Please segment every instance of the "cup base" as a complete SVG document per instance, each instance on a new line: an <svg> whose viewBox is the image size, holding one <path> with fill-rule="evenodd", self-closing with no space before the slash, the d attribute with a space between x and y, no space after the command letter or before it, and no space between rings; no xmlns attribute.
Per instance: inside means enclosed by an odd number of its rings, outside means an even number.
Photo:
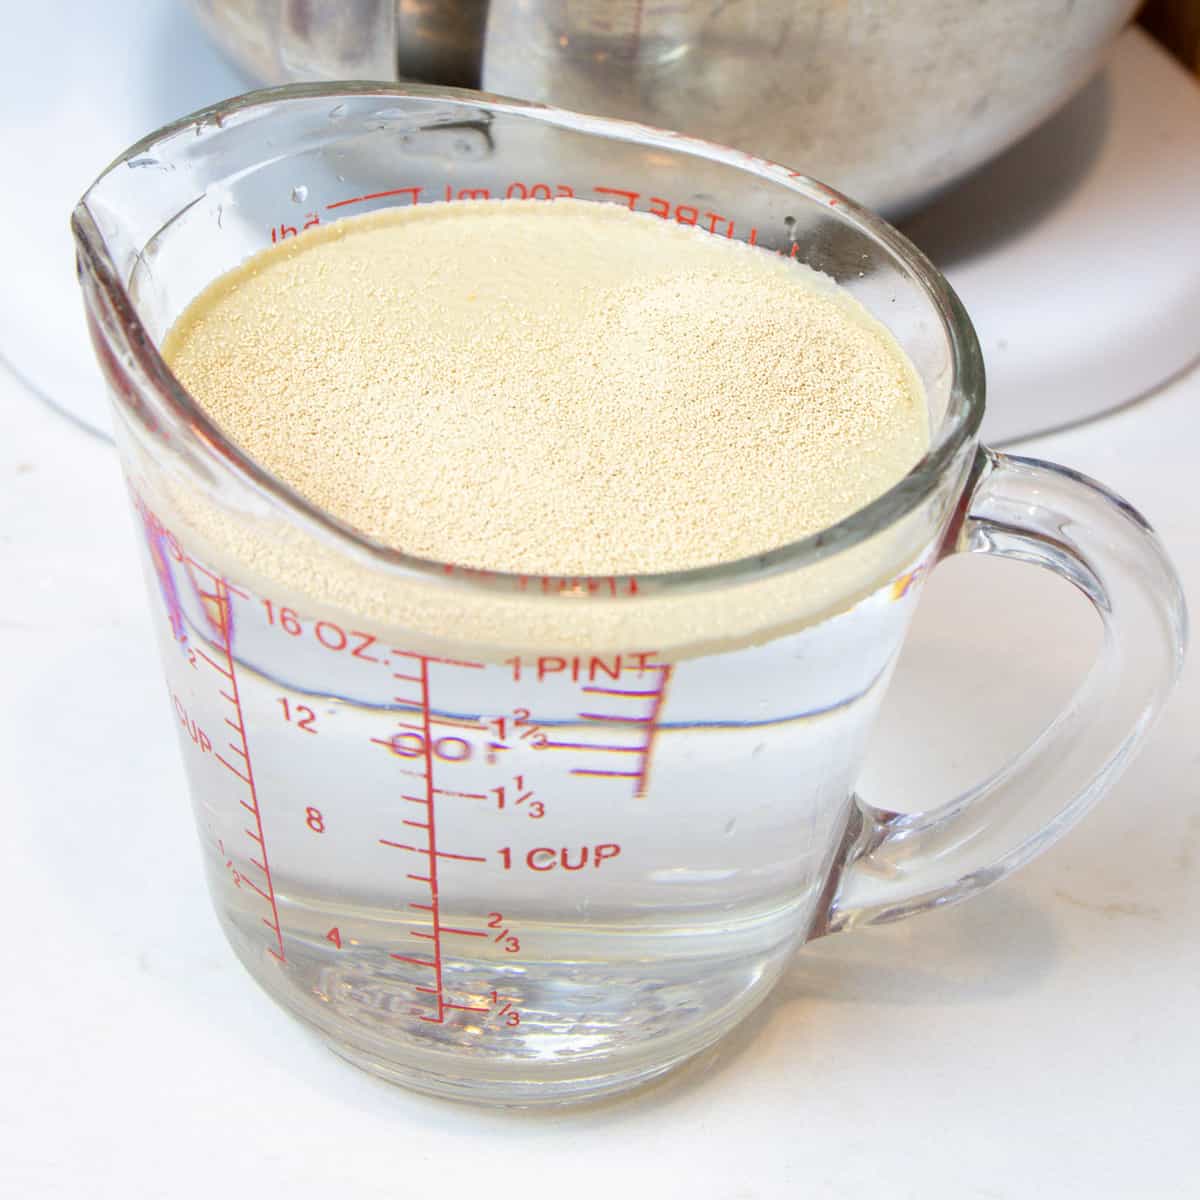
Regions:
<svg viewBox="0 0 1200 1200"><path fill-rule="evenodd" d="M485 960L447 960L441 974L450 995L461 998L446 1007L446 1021L434 1021L417 1006L423 997L387 950L396 941L394 928L346 943L335 952L320 932L333 918L299 922L295 904L285 895L280 907L288 952L284 962L262 945L254 914L217 905L222 925L241 963L272 999L344 1059L384 1080L431 1095L487 1105L516 1106L584 1102L633 1089L663 1074L716 1043L753 1011L771 990L796 946L795 933L768 946L738 947L735 931L726 932L722 958L697 953L694 937L675 941L682 952L673 959L663 952L622 962L598 952L575 958L498 964ZM499 994L507 998L499 1017L511 1006L514 1019L502 1022L486 1005ZM474 998L484 1007L458 1012L462 1001ZM355 928L371 933L371 925L360 917ZM630 950L628 935L614 949Z"/></svg>
<svg viewBox="0 0 1200 1200"><path fill-rule="evenodd" d="M567 1079L515 1078L499 1081L494 1078L473 1079L444 1075L434 1071L399 1066L354 1046L327 1038L322 1039L334 1054L355 1066L392 1084L439 1098L493 1107L525 1108L585 1103L632 1091L672 1071L719 1039L717 1035L667 1061L611 1073L596 1074Z"/></svg>

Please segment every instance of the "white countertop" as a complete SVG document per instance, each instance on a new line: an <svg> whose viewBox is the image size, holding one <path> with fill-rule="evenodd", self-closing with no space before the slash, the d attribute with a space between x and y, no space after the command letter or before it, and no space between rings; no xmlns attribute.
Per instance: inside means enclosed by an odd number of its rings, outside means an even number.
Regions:
<svg viewBox="0 0 1200 1200"><path fill-rule="evenodd" d="M961 907L808 946L764 1007L712 1053L637 1096L575 1111L484 1111L410 1094L374 1080L335 1058L260 993L227 950L210 910L114 452L43 408L7 377L0 378L0 663L0 752L4 781L0 875L7 971L0 997L0 1193L20 1198L251 1195L384 1197L431 1195L611 1196L752 1200L789 1195L846 1198L1184 1197L1193 1194L1200 1007L1200 672L1193 665L1142 753L1111 794L1067 839L1021 873ZM1081 604L1065 585L1019 566L972 557L947 563L931 584L883 719L866 793L900 806L947 796L1029 736L1080 674L1092 644L1076 627ZM1096 475L1136 501L1166 539L1195 605L1200 596L1200 547L1195 460L1200 441L1200 373L1192 373L1156 397L1093 424L1021 447Z"/></svg>

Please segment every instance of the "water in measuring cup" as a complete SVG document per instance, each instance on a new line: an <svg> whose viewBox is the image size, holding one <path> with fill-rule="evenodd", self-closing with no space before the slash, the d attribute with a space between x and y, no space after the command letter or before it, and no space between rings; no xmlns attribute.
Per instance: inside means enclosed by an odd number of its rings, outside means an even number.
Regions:
<svg viewBox="0 0 1200 1200"><path fill-rule="evenodd" d="M762 996L814 916L846 815L853 769L910 606L906 566L847 611L761 645L666 656L650 643L618 651L471 655L452 620L413 646L387 638L365 613L372 596L337 588L336 612L300 580L301 601L250 586L238 563L272 578L272 546L231 531L218 564L190 543L184 517L157 501L140 504L155 585L163 598L163 651L218 910L238 954L267 990L352 1058L394 1078L451 1094L530 1100L549 1082L557 1095L588 1094L662 1070L717 1036ZM924 404L912 370L883 327L814 273L734 241L611 206L568 202L416 206L309 231L215 282L180 318L163 347L171 367L232 438L322 508L393 546L462 566L557 577L679 569L764 551L831 523L880 494L917 460L927 441Z"/></svg>
<svg viewBox="0 0 1200 1200"><path fill-rule="evenodd" d="M272 996L320 1030L341 1053L392 1078L450 1094L529 1101L549 1081L586 1095L664 1069L714 1038L761 998L816 912L861 746L909 613L908 579L891 584L830 621L763 645L668 664L650 650L598 655L540 655L483 663L393 646L359 627L280 604L206 568L156 515L141 505L166 673L218 914L242 961Z"/></svg>

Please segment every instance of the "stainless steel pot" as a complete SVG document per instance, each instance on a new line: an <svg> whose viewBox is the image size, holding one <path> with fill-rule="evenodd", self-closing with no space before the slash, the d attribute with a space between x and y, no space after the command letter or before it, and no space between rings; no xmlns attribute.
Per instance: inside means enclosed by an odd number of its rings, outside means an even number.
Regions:
<svg viewBox="0 0 1200 1200"><path fill-rule="evenodd" d="M793 166L893 215L913 208L1020 137L1065 101L1097 68L1109 43L1138 5L1134 0L550 0L191 0L220 44L256 79L408 78L465 85L590 112L629 118L723 142Z"/></svg>

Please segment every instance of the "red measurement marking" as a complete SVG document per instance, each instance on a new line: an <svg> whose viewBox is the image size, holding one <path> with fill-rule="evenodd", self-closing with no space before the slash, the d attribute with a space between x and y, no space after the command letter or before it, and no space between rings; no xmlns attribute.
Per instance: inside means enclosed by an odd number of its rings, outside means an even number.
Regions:
<svg viewBox="0 0 1200 1200"><path fill-rule="evenodd" d="M671 667L663 664L659 670L659 685L652 703L652 709L646 727L646 734L638 781L635 790L635 797L643 797L646 793L652 756L662 710L665 700L667 687L671 676Z"/></svg>
<svg viewBox="0 0 1200 1200"><path fill-rule="evenodd" d="M428 809L430 828L428 832L430 872L429 886L432 909L432 922L435 932L440 925L440 903L438 877L438 856L436 834L436 816L433 795L433 742L430 717L429 659L422 656L419 660L425 726L423 743L426 790L425 798ZM445 999L443 986L441 944L440 937L435 934L434 945L437 994L437 1023L441 1023L444 1018Z"/></svg>
<svg viewBox="0 0 1200 1200"><path fill-rule="evenodd" d="M442 935L487 936L477 931L444 926L440 920L439 860L486 863L485 856L453 853L438 847L434 796L441 795L486 800L486 794L436 788L433 775L434 760L459 762L471 756L471 744L460 737L433 738L434 725L466 730L486 730L486 726L476 719L434 716L430 696L431 663L469 669L485 669L482 663L397 649L390 653L413 663L420 673L392 672L395 678L419 685L419 698L394 697L401 713L396 726L409 732L396 733L389 739L372 738L371 742L388 747L396 756L420 763L424 770L403 772L423 780L423 794L402 794L403 801L422 805L426 811L425 820L403 820L405 827L425 830L428 844L425 848L380 837L379 844L425 857L428 874L407 873L408 879L428 886L429 903L408 902L411 909L431 914L429 930L411 931L409 935L431 943L432 959L428 962L397 954L391 956L401 961L417 961L435 971L434 987L421 990L437 998L436 1015L419 1016L425 1022L441 1024L450 1005L444 993Z"/></svg>
<svg viewBox="0 0 1200 1200"><path fill-rule="evenodd" d="M648 712L629 714L582 711L578 713L579 720L634 727L645 731L640 745L631 746L614 744L594 745L588 743L546 741L544 749L567 749L579 752L614 753L637 755L640 761L636 770L614 770L585 766L575 768L569 773L581 777L634 780L634 797L643 797L647 790L650 764L671 670L670 665L644 662L645 655L637 667L639 674L650 670L657 673L657 686L652 689L615 687L602 684L585 685L581 689L584 693L650 703Z"/></svg>
<svg viewBox="0 0 1200 1200"><path fill-rule="evenodd" d="M251 780L249 776L241 772L220 754L216 754L215 758L233 774L244 783L248 786L251 786Z"/></svg>
<svg viewBox="0 0 1200 1200"><path fill-rule="evenodd" d="M646 724L653 719L649 716L624 716L609 714L600 714L588 712L581 712L577 715L582 719L621 724Z"/></svg>
<svg viewBox="0 0 1200 1200"><path fill-rule="evenodd" d="M405 962L422 967L432 968L436 968L437 964L433 961L417 958L396 953L392 953L388 956L397 961ZM440 995L440 981L437 990Z"/></svg>
<svg viewBox="0 0 1200 1200"><path fill-rule="evenodd" d="M605 186L597 185L592 188L596 193L624 198L628 207L631 211L635 208L636 202L640 195L639 192Z"/></svg>
<svg viewBox="0 0 1200 1200"><path fill-rule="evenodd" d="M485 669L485 664L477 662L423 654L398 649L394 649L390 652L400 657L416 659L425 664L432 662L453 666L474 669ZM428 694L428 675L426 667L417 679L421 682L424 696L427 700Z"/></svg>
<svg viewBox="0 0 1200 1200"><path fill-rule="evenodd" d="M221 675L230 678L229 672L203 651L197 647L194 647L196 654L206 662Z"/></svg>
<svg viewBox="0 0 1200 1200"><path fill-rule="evenodd" d="M216 574L197 560L185 554L182 561L189 570L197 570L208 576L219 590L229 596L235 596L241 599L248 599L249 593ZM218 611L228 611L221 608L222 603L217 594L204 593L197 584L197 591L201 600L212 602Z"/></svg>
<svg viewBox="0 0 1200 1200"><path fill-rule="evenodd" d="M484 731L486 726L476 721L469 720L450 717L430 717L431 723L457 728Z"/></svg>
<svg viewBox="0 0 1200 1200"><path fill-rule="evenodd" d="M448 1002L443 1005L444 1008L453 1010L471 1012L480 1012L485 1013L490 1012L490 1008L486 1006L474 1006L454 1004Z"/></svg>
<svg viewBox="0 0 1200 1200"><path fill-rule="evenodd" d="M516 180L509 183L505 191L505 197L509 199L515 198L520 199L549 200L555 197L571 197L575 195L573 188L569 185L559 183L554 185L542 182L527 184L522 181Z"/></svg>
<svg viewBox="0 0 1200 1200"><path fill-rule="evenodd" d="M269 902L270 898L268 894L256 884L247 876L241 876L242 881L265 900Z"/></svg>
<svg viewBox="0 0 1200 1200"><path fill-rule="evenodd" d="M595 686L585 686L580 689L586 693L618 697L640 697L647 698L657 696L658 690L627 690Z"/></svg>
<svg viewBox="0 0 1200 1200"><path fill-rule="evenodd" d="M581 750L614 753L640 754L644 749L640 746L626 746L603 744L547 741L542 748L549 749Z"/></svg>
<svg viewBox="0 0 1200 1200"><path fill-rule="evenodd" d="M547 655L523 658L518 656L504 660L504 665L512 667L514 683L529 678L539 683L553 676L568 675L571 681L609 687L603 680L619 681L623 673L635 671L640 675L661 665L653 662L654 652L621 653L611 656L565 656Z"/></svg>
<svg viewBox="0 0 1200 1200"><path fill-rule="evenodd" d="M459 188L456 193L452 185L448 183L444 187L444 199L449 202L455 199L462 200L486 200L491 198L490 188Z"/></svg>
<svg viewBox="0 0 1200 1200"><path fill-rule="evenodd" d="M240 802L254 817L255 829L251 836L260 848L261 860L251 858L251 863L264 873L265 889L254 884L248 879L244 879L270 906L272 920L263 922L275 932L275 947L268 947L268 952L282 962L286 961L281 931L277 901L271 874L257 792L245 729L244 719L232 653L232 595L243 597L247 595L188 556L184 561L194 587L205 611L218 636L222 661L213 664L218 673L227 680L230 691L220 690L220 695L233 705L236 723L226 719L226 723L238 733L240 746L230 744L229 748L241 758L245 767L245 774L220 755L215 757L248 788L250 800ZM197 572L207 576L211 590L202 587Z"/></svg>
<svg viewBox="0 0 1200 1200"><path fill-rule="evenodd" d="M357 203L400 195L407 195L411 196L412 203L416 204L421 190L421 186L407 186L363 195L327 204L327 210L332 210Z"/></svg>

